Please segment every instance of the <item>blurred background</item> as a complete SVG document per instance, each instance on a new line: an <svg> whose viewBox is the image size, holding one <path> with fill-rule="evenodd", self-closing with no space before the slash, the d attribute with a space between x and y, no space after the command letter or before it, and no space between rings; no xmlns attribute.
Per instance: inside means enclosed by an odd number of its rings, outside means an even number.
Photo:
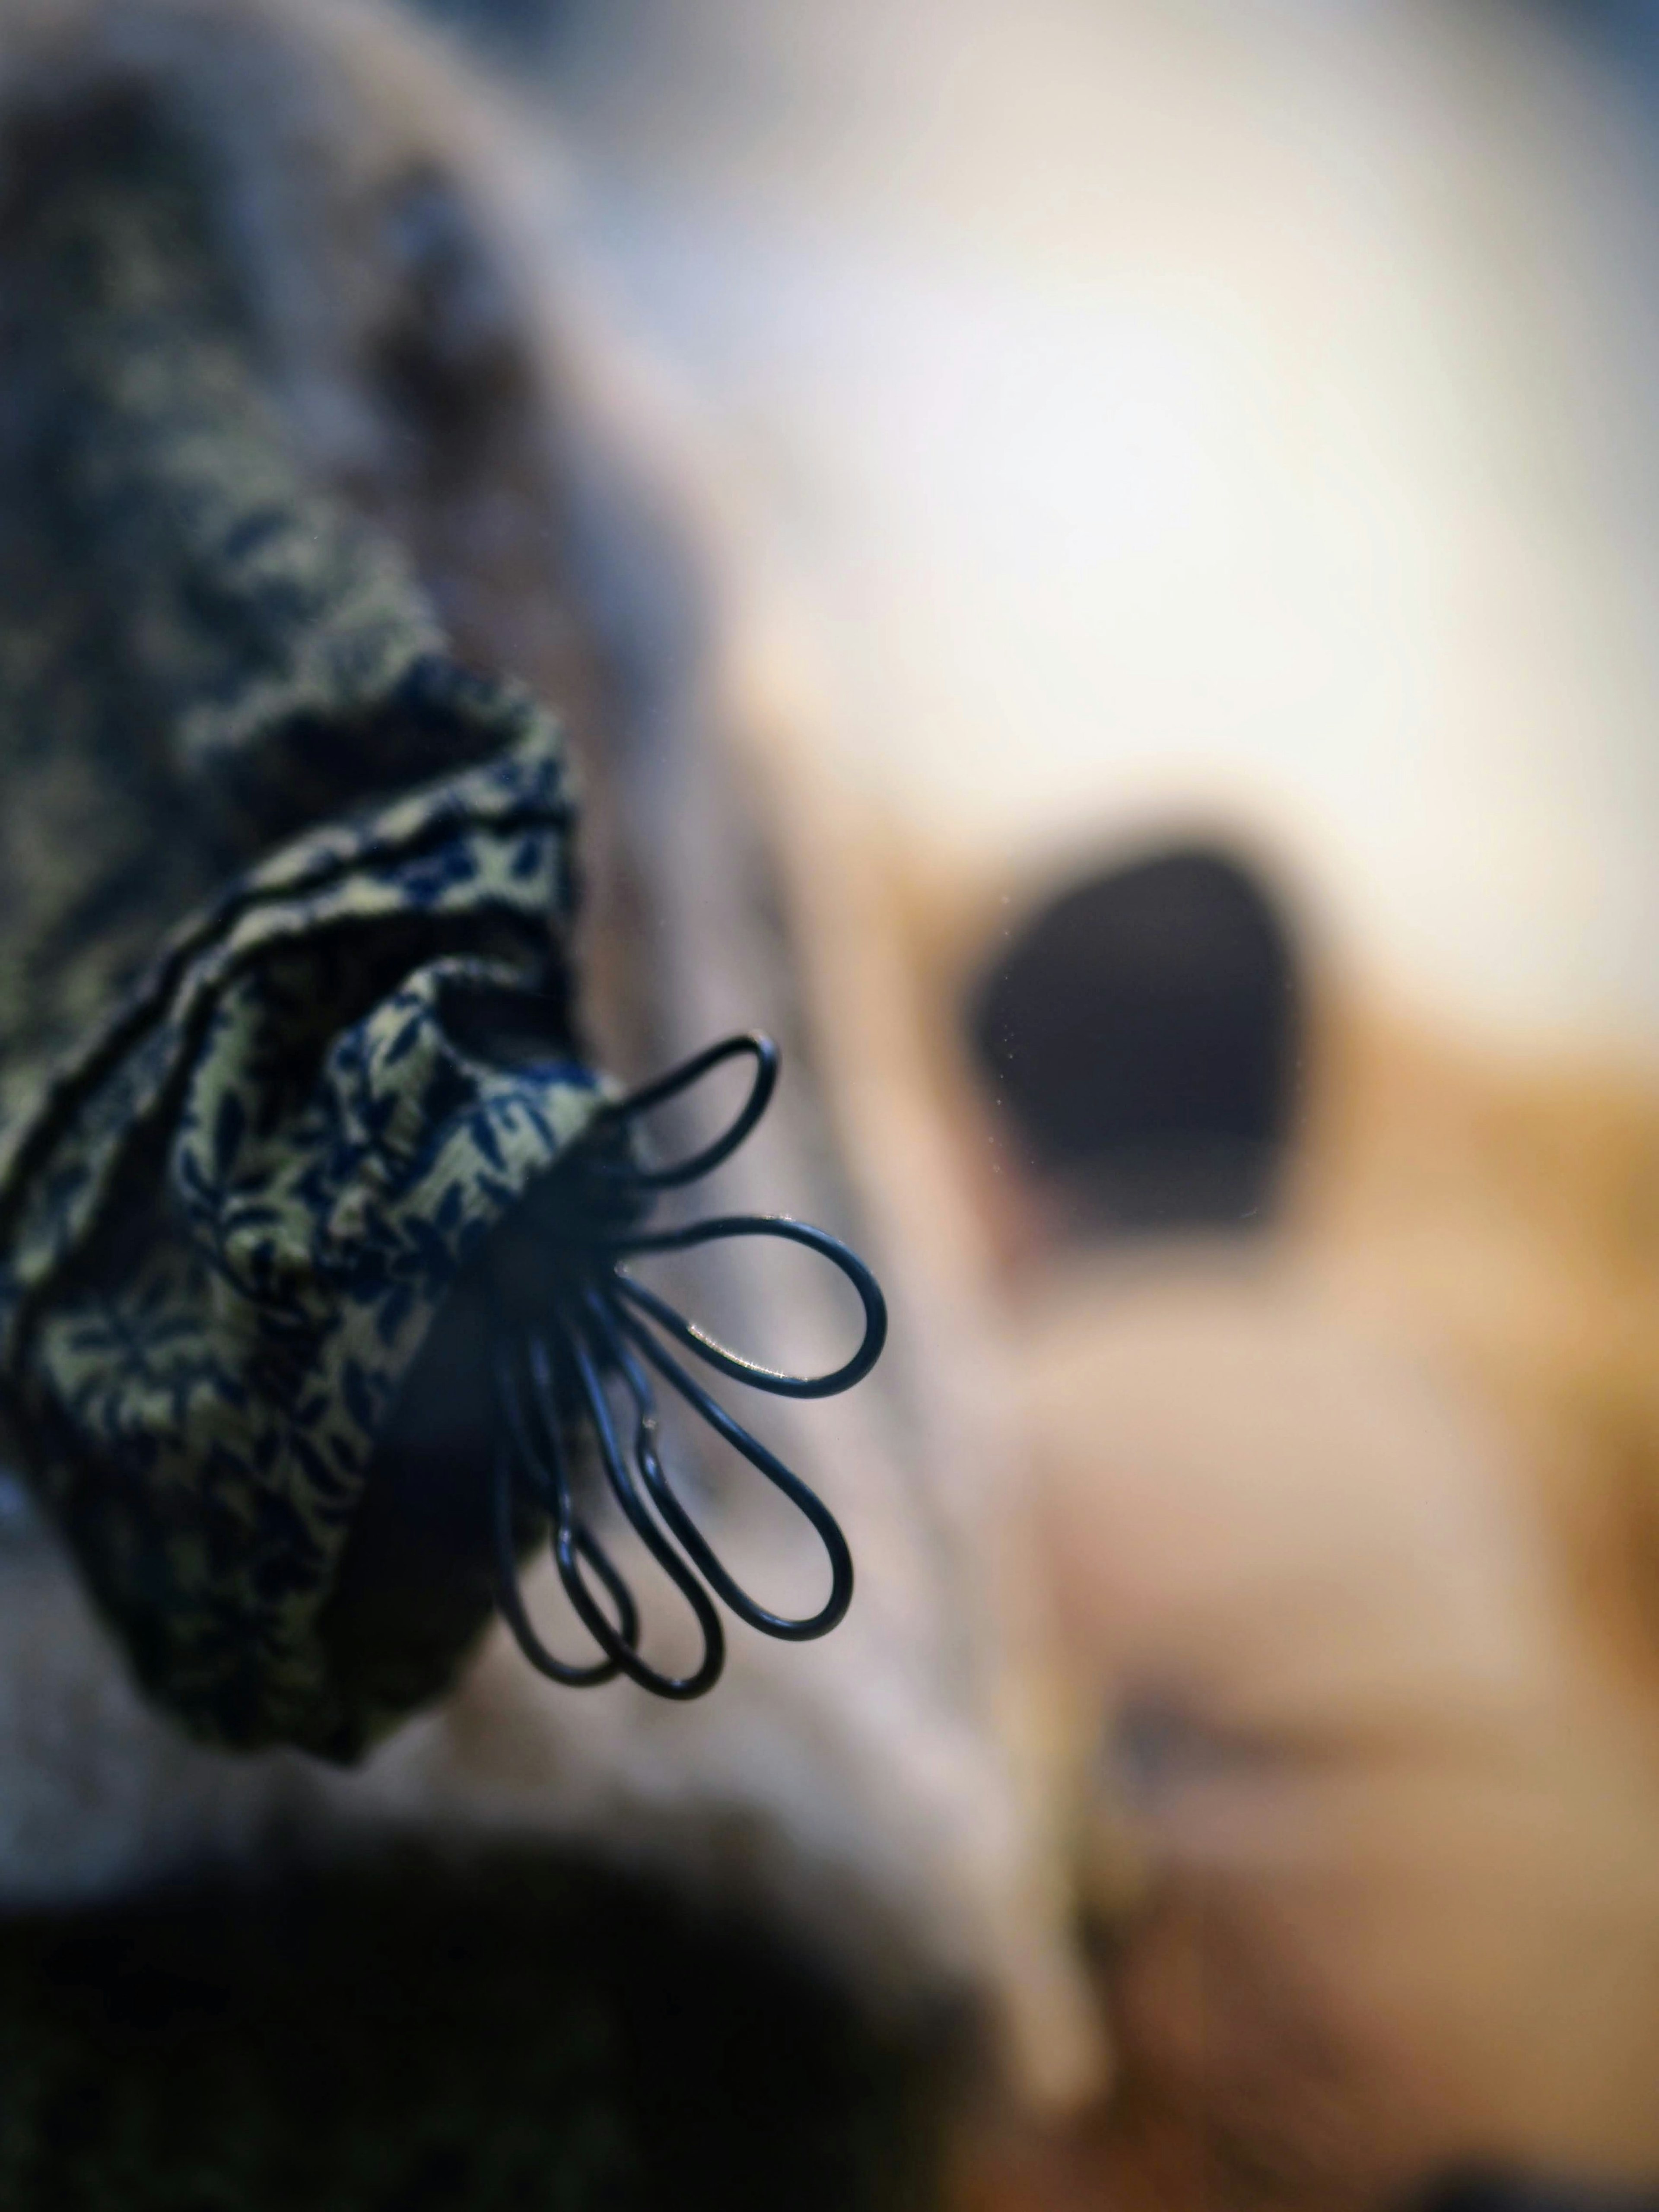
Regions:
<svg viewBox="0 0 1659 2212"><path fill-rule="evenodd" d="M829 647L837 740L866 791L931 842L1013 879L1175 819L1237 828L1274 856L1310 915L1364 971L1461 1023L1650 1051L1659 1036L1658 750L1650 738L1659 693L1659 420L1650 368L1659 332L1659 14L1627 0L848 0L831 9L775 0L444 0L441 13L544 95L574 155L574 215L617 314L645 337L711 425L746 501L755 557L799 582Z"/></svg>

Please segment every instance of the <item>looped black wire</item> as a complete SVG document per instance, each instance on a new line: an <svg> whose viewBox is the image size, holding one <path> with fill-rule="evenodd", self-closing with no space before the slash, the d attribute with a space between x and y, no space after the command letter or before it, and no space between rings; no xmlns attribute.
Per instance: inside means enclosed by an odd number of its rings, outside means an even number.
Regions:
<svg viewBox="0 0 1659 2212"><path fill-rule="evenodd" d="M721 1136L684 1162L648 1170L631 1160L592 1159L587 1172L642 1193L683 1187L714 1171L738 1149L769 1108L781 1066L778 1050L772 1040L759 1033L742 1033L711 1046L667 1075L602 1109L595 1135L615 1132L693 1086L714 1068L744 1054L752 1055L757 1065L749 1095L732 1124Z"/></svg>
<svg viewBox="0 0 1659 2212"><path fill-rule="evenodd" d="M622 1662L614 1656L585 1668L560 1661L545 1648L529 1619L519 1585L513 1526L513 1465L509 1438L538 1502L550 1509L554 1518L554 1553L566 1591L580 1580L578 1557L586 1557L611 1595L617 1610L617 1636L630 1649L638 1643L638 1613L630 1591L595 1538L574 1520L556 1424L548 1428L548 1464L542 1467L526 1431L511 1366L504 1355L497 1357L497 1393L508 1432L498 1441L495 1466L493 1531L497 1599L522 1651L540 1673L566 1686L591 1686L617 1677Z"/></svg>
<svg viewBox="0 0 1659 2212"><path fill-rule="evenodd" d="M615 1206L585 1205L580 1182L590 1176L636 1206L641 1195L690 1182L729 1158L764 1113L776 1083L779 1054L769 1038L750 1034L728 1038L604 1112L564 1188L567 1233L549 1250L552 1311L505 1341L499 1324L495 1374L502 1428L495 1476L494 1527L497 1585L501 1610L526 1657L546 1676L570 1686L588 1686L623 1674L657 1695L684 1701L706 1693L723 1670L726 1642L708 1590L748 1626L777 1638L802 1642L830 1632L846 1614L854 1590L854 1564L842 1531L817 1494L712 1397L646 1325L647 1320L705 1364L753 1389L793 1399L823 1398L850 1388L871 1370L884 1346L888 1322L883 1294L868 1267L836 1237L784 1216L732 1215L662 1231L614 1227ZM770 1237L799 1244L829 1260L852 1284L863 1306L864 1332L852 1357L823 1376L792 1376L743 1357L693 1323L620 1264L629 1255L683 1250L738 1237ZM793 1618L765 1608L732 1577L674 1488L658 1450L659 1423L647 1366L793 1504L817 1534L830 1570L830 1595L815 1613ZM702 1638L702 1658L687 1674L669 1676L641 1656L637 1606L624 1580L578 1510L562 1437L574 1414L589 1431L609 1493L647 1551L687 1603ZM682 1163L652 1170L609 1155L617 1131L743 1053L754 1056L757 1072L747 1100L723 1135ZM519 1587L513 1507L515 1480L551 1522L551 1548L564 1591L603 1657L583 1666L556 1659L534 1632ZM623 1449L610 1390L619 1385L634 1410L631 1455ZM533 1434L520 1389L521 1371L538 1419ZM611 1601L609 1613L592 1590L590 1572Z"/></svg>
<svg viewBox="0 0 1659 2212"><path fill-rule="evenodd" d="M732 1378L776 1395L799 1399L827 1398L853 1387L872 1370L884 1347L887 1323L884 1300L871 1270L848 1247L829 1233L784 1216L738 1215L721 1217L672 1231L622 1236L605 1240L605 1249L618 1255L678 1251L726 1238L765 1236L800 1244L828 1258L853 1285L864 1308L865 1332L857 1351L841 1366L820 1376L793 1376L766 1367L731 1351L704 1330L684 1319L659 1295L617 1265L611 1272L617 1292L652 1317L696 1357Z"/></svg>
<svg viewBox="0 0 1659 2212"><path fill-rule="evenodd" d="M854 1578L853 1559L842 1529L815 1492L719 1406L629 1316L623 1315L622 1328L682 1397L797 1507L818 1534L831 1566L831 1594L818 1613L800 1619L780 1615L758 1605L732 1577L672 1489L654 1450L657 1424L653 1396L643 1371L611 1322L606 1330L615 1358L639 1410L641 1442L638 1456L641 1472L653 1503L705 1579L738 1618L764 1632L786 1640L806 1641L829 1632L837 1626L850 1605Z"/></svg>
<svg viewBox="0 0 1659 2212"><path fill-rule="evenodd" d="M587 1412L596 1435L607 1480L619 1506L653 1558L685 1597L703 1638L703 1656L697 1668L685 1677L669 1677L649 1665L613 1631L577 1578L566 1584L586 1626L622 1670L653 1693L672 1699L691 1699L711 1689L724 1667L725 1644L719 1618L701 1584L659 1528L634 1485L616 1432L609 1402L590 1346L578 1327L572 1331L572 1344Z"/></svg>

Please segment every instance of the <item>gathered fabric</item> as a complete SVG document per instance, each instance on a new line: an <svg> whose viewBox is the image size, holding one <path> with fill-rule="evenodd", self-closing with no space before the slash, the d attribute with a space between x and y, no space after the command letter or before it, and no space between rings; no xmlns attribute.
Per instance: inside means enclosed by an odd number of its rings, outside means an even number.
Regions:
<svg viewBox="0 0 1659 2212"><path fill-rule="evenodd" d="M137 93L75 118L3 211L15 288L5 313L23 369L8 404L0 648L0 780L10 863L0 899L9 956L0 1020L0 1376L15 1453L59 1524L145 1686L201 1738L241 1748L280 1741L351 1759L409 1708L441 1691L490 1611L487 1589L447 1616L447 1633L365 1668L347 1660L335 1601L389 1409L458 1276L485 1237L585 1129L604 1094L578 1047L569 951L574 810L562 732L526 692L461 668L394 544L307 480L261 388L256 343L212 217L213 176L179 119Z"/></svg>

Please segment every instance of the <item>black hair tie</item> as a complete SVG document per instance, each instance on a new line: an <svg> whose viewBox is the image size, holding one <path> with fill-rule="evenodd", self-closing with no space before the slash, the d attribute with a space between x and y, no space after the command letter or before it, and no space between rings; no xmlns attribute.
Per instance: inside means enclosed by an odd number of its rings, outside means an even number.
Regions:
<svg viewBox="0 0 1659 2212"><path fill-rule="evenodd" d="M688 1700L711 1690L724 1668L725 1635L710 1593L748 1626L781 1639L805 1640L829 1633L844 1617L853 1594L854 1562L841 1528L817 1495L710 1395L664 1339L727 1378L774 1395L805 1400L838 1395L865 1377L880 1357L888 1329L885 1300L869 1267L842 1242L823 1231L779 1215L731 1214L653 1232L646 1224L657 1194L701 1180L732 1157L763 1117L776 1085L780 1055L769 1038L745 1033L717 1042L659 1079L605 1109L579 1151L548 1180L532 1319L514 1307L498 1279L495 1376L498 1417L493 1525L498 1602L523 1652L538 1671L566 1686L589 1686L623 1674L660 1697ZM760 1236L797 1243L823 1256L851 1282L864 1308L864 1335L852 1358L823 1376L793 1376L767 1367L726 1347L626 1270L627 1258ZM817 1612L794 1619L764 1608L736 1582L693 1518L660 1459L654 1375L792 1503L816 1532L830 1565L830 1593ZM703 1641L699 1664L683 1676L668 1676L641 1656L639 1610L625 1580L581 1512L574 1489L567 1439L581 1425L589 1431L608 1489L624 1517L691 1610ZM684 1161L658 1167L642 1164L631 1145L631 1125L726 1061L751 1055L755 1074L745 1102L722 1135ZM531 1505L551 1522L551 1550L565 1593L604 1656L582 1665L555 1657L531 1625L520 1588L515 1504Z"/></svg>

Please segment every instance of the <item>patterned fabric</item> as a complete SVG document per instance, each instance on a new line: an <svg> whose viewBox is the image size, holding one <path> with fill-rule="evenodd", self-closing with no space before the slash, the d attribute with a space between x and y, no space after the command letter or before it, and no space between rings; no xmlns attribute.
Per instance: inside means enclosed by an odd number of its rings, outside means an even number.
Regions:
<svg viewBox="0 0 1659 2212"><path fill-rule="evenodd" d="M447 1619L441 1647L365 1671L343 1663L335 1601L398 1391L467 1260L587 1125L602 1096L576 1045L568 958L573 810L560 732L520 691L459 670L397 551L306 480L267 394L258 336L209 217L215 182L179 123L136 95L78 117L11 118L1 342L9 364L0 449L0 771L5 858L0 922L0 1389L15 1449L61 1525L145 1686L210 1741L246 1747L281 1741L349 1759L412 1703L441 1689L487 1614L487 1597Z"/></svg>

